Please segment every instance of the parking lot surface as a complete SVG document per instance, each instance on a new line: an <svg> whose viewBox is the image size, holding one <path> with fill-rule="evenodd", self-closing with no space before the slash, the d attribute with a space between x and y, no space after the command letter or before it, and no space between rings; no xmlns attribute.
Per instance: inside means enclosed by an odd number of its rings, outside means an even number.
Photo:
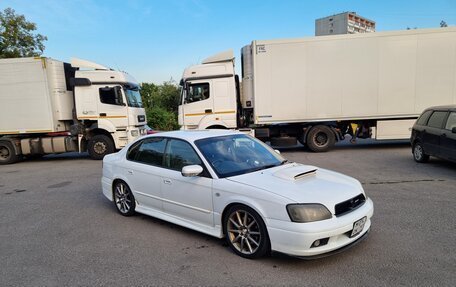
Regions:
<svg viewBox="0 0 456 287"><path fill-rule="evenodd" d="M312 153L301 148L283 149L282 154L289 160L331 169L355 177L361 181L368 196L374 200L375 208L371 231L367 239L343 253L322 259L307 261L278 254L257 260L248 260L235 255L222 240L143 215L127 218L118 214L113 204L102 196L100 182L102 163L77 154L51 156L0 167L0 251L1 257L0 286L39 285L53 286L72 285L260 285L341 286L454 286L456 281L456 164L432 158L426 165L413 162L409 144L392 142L380 144L341 144L328 153Z"/></svg>

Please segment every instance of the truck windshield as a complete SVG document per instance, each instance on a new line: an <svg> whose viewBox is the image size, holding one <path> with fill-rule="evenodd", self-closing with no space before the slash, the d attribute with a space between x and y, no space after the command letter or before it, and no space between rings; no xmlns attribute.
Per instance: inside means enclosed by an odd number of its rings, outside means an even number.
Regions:
<svg viewBox="0 0 456 287"><path fill-rule="evenodd" d="M129 107L133 107L142 108L143 106L141 97L138 86L124 86L124 89L128 104Z"/></svg>

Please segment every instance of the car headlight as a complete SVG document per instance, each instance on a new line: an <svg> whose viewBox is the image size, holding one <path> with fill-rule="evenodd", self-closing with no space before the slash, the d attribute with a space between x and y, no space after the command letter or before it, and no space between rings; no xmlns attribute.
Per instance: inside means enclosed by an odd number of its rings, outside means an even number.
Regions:
<svg viewBox="0 0 456 287"><path fill-rule="evenodd" d="M323 205L319 204L287 204L287 210L290 217L291 221L296 222L304 223L305 222L311 222L323 220L332 218L330 211Z"/></svg>

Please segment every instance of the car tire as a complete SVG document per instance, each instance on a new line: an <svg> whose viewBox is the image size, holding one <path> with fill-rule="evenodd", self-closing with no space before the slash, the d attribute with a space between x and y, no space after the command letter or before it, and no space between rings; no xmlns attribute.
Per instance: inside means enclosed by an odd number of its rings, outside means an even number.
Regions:
<svg viewBox="0 0 456 287"><path fill-rule="evenodd" d="M12 164L20 160L20 156L16 155L15 149L14 148L11 142L7 141L0 141L0 165Z"/></svg>
<svg viewBox="0 0 456 287"><path fill-rule="evenodd" d="M131 191L129 187L125 182L121 181L116 181L114 185L113 192L113 197L116 208L119 213L124 216L131 216L135 214L135 210L136 204L134 196Z"/></svg>
<svg viewBox="0 0 456 287"><path fill-rule="evenodd" d="M335 137L334 133L328 126L322 125L318 125L311 128L307 135L307 139L306 142L308 147L311 151L318 152L326 152L334 146L335 142Z"/></svg>
<svg viewBox="0 0 456 287"><path fill-rule="evenodd" d="M225 237L230 248L239 256L250 259L258 258L266 255L270 253L270 242L266 226L260 215L256 211L249 207L244 205L234 205L229 208L224 216L223 225Z"/></svg>
<svg viewBox="0 0 456 287"><path fill-rule="evenodd" d="M114 143L112 139L106 135L103 135L99 134L101 135L96 135L91 138L88 143L88 152L91 158L97 160L99 160L103 159L105 155L112 153L115 151Z"/></svg>
<svg viewBox="0 0 456 287"><path fill-rule="evenodd" d="M429 155L426 154L422 145L420 142L416 142L413 146L413 150L412 151L414 160L419 163L424 163L428 161L429 159Z"/></svg>

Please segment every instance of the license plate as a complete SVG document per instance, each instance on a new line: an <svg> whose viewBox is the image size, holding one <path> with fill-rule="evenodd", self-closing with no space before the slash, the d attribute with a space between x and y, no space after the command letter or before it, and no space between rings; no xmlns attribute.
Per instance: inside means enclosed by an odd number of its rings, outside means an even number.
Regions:
<svg viewBox="0 0 456 287"><path fill-rule="evenodd" d="M353 225L353 229L351 233L350 237L354 237L360 233L364 228L364 226L367 220L367 217L364 217L359 220L355 221Z"/></svg>

